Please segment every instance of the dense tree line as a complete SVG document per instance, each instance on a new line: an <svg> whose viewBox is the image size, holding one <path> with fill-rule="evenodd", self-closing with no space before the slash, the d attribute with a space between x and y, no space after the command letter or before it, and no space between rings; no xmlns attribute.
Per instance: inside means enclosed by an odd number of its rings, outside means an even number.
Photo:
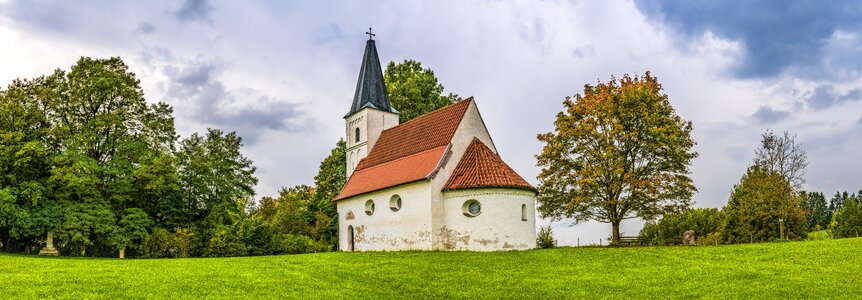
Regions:
<svg viewBox="0 0 862 300"><path fill-rule="evenodd" d="M652 244L662 244L667 240L681 237L686 230L694 230L699 239L706 239L705 244L722 243L744 243L773 241L781 239L798 240L805 238L808 232L830 229L835 237L856 237L862 235L862 207L859 195L837 192L828 202L822 192L798 190L803 183L807 158L801 147L786 130L782 136L776 136L771 130L762 135L761 145L756 149L754 163L747 170L738 184L734 186L727 204L723 209L693 209L677 214L666 215L660 220L647 222L640 234Z"/></svg>
<svg viewBox="0 0 862 300"><path fill-rule="evenodd" d="M251 161L241 153L242 139L235 133L212 129L182 139L176 134L172 107L164 103L147 104L138 80L121 58L95 59L80 58L69 72L58 70L49 75L15 81L0 91L0 251L34 253L45 246L47 233L53 232L54 243L63 255L117 256L125 254L147 257L228 256L277 254L335 250L337 243L337 214L333 200L345 183L345 143L341 140L321 164L313 186L297 186L283 189L277 197L264 197L255 202L256 169ZM443 88L430 69L423 69L420 63L409 60L399 64L390 63L386 75L389 92L405 107L399 108L408 119L451 103L456 95L442 96ZM408 97L418 104L406 107Z"/></svg>

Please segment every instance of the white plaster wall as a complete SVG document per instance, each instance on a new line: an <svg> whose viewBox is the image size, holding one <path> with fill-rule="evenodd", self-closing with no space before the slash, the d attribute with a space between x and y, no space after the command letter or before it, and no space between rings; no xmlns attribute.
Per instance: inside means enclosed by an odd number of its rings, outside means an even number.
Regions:
<svg viewBox="0 0 862 300"><path fill-rule="evenodd" d="M425 180L346 199L336 202L337 206L339 222L339 249L343 251L348 249L348 226L354 226L354 251L387 250L430 250L431 248L430 182ZM397 194L402 197L402 208L398 211L392 211L389 206L391 196ZM367 200L374 200L376 208L373 214L369 216L365 212L365 204ZM353 212L354 220L347 220L347 212Z"/></svg>
<svg viewBox="0 0 862 300"><path fill-rule="evenodd" d="M495 146L480 114L475 99L467 109L463 118L452 139L450 150L448 158L435 175L431 182L432 200L432 213L434 217L432 223L434 235L434 249L443 250L446 248L442 241L446 233L443 227L445 224L444 216L447 212L443 205L443 201L444 197L441 191L443 187L460 161L466 149L472 141L474 137L478 138L493 151L497 153Z"/></svg>
<svg viewBox="0 0 862 300"><path fill-rule="evenodd" d="M534 192L516 189L490 188L486 189L456 190L444 192L444 198L443 205L445 210L444 219L443 234L440 241L446 250L469 250L482 251L505 250L519 250L535 248L536 243L535 196ZM481 213L473 218L463 215L463 206L465 202L472 199L478 200L481 205ZM522 205L526 205L526 221L522 221Z"/></svg>

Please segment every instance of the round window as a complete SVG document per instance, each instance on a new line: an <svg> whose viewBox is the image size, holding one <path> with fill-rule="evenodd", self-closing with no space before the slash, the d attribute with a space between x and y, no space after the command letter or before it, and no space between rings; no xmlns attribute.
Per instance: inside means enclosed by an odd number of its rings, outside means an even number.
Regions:
<svg viewBox="0 0 862 300"><path fill-rule="evenodd" d="M463 212L465 216L469 217L473 217L478 216L481 212L481 205L477 200L473 199L466 201L463 206Z"/></svg>
<svg viewBox="0 0 862 300"><path fill-rule="evenodd" d="M365 212L367 215L371 215L373 214L375 209L375 205L373 200L368 200L365 204Z"/></svg>
<svg viewBox="0 0 862 300"><path fill-rule="evenodd" d="M402 204L402 200L400 196L398 195L393 195L390 200L390 209L393 211L399 211L401 208Z"/></svg>

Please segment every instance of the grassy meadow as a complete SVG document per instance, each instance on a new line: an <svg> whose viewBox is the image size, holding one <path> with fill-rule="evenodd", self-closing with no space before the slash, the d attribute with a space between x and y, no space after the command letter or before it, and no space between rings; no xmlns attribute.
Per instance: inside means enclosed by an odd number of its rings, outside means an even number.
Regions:
<svg viewBox="0 0 862 300"><path fill-rule="evenodd" d="M6 299L62 298L320 298L680 298L855 298L862 294L862 238L848 239L739 245L686 247L597 248L564 248L515 252L422 252L328 253L259 257L170 259L139 259L53 258L16 255L0 255L0 293Z"/></svg>

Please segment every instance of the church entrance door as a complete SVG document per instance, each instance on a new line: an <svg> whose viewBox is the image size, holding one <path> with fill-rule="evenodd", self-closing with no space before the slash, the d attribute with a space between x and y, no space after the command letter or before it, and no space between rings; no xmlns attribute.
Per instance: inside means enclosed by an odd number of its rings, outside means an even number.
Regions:
<svg viewBox="0 0 862 300"><path fill-rule="evenodd" d="M347 245L347 251L351 251L350 252L354 251L354 229L352 225L348 227L348 235L347 240L348 238Z"/></svg>

